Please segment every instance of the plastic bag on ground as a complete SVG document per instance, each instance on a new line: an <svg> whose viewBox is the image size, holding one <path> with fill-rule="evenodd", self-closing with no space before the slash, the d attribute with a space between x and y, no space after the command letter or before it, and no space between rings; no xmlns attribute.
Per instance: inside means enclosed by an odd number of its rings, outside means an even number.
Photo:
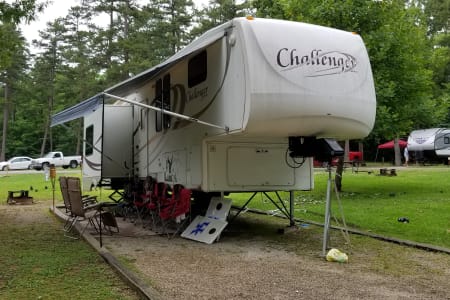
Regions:
<svg viewBox="0 0 450 300"><path fill-rule="evenodd" d="M344 263L348 262L348 258L347 254L344 253L337 249L333 248L329 250L326 256L326 259L327 261Z"/></svg>

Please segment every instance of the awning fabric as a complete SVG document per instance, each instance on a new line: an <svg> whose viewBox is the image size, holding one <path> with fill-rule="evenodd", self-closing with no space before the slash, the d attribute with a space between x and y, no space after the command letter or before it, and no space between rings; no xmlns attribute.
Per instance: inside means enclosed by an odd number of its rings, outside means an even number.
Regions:
<svg viewBox="0 0 450 300"><path fill-rule="evenodd" d="M391 140L391 141L378 145L377 149L393 149L394 147L394 140ZM407 142L403 140L399 140L399 144L400 148L404 148L407 147Z"/></svg>
<svg viewBox="0 0 450 300"><path fill-rule="evenodd" d="M98 106L102 104L103 98L103 94L97 94L97 95L88 99L60 112L53 115L51 119L51 127L65 123L79 118L83 116L88 113L95 111L98 107Z"/></svg>
<svg viewBox="0 0 450 300"><path fill-rule="evenodd" d="M137 88L143 85L162 72L163 72L189 55L202 50L227 35L229 28L233 26L231 21L230 21L208 31L190 44L162 63L151 68L135 76L109 88L104 91L106 93L113 94L119 96L123 96L131 89ZM105 100L102 93L85 100L72 107L66 109L53 115L51 125L52 127L81 117L93 111Z"/></svg>

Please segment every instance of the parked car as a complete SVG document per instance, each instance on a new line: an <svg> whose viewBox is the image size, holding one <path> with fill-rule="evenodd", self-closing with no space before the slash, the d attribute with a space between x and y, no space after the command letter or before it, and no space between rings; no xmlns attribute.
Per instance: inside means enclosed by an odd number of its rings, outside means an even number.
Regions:
<svg viewBox="0 0 450 300"><path fill-rule="evenodd" d="M81 165L81 156L64 156L62 152L58 151L54 151L56 152L51 152L47 153L44 157L33 159L31 163L31 168L37 170L41 170L47 168L52 164L56 167L63 167L64 169L71 168L75 168Z"/></svg>
<svg viewBox="0 0 450 300"><path fill-rule="evenodd" d="M4 171L9 170L10 170L31 169L30 165L31 165L32 158L24 156L17 156L19 157L14 157L8 160L9 161L0 162L0 170Z"/></svg>

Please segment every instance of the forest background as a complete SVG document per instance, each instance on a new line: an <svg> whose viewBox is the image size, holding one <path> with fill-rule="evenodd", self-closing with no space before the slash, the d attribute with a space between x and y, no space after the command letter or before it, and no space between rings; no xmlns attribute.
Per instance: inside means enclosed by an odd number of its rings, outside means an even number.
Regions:
<svg viewBox="0 0 450 300"><path fill-rule="evenodd" d="M82 149L82 120L73 121L64 126L50 127L51 115L90 97L165 60L207 30L238 16L251 16L292 20L327 26L359 33L367 46L374 76L377 99L377 114L375 126L371 134L362 141L353 141L364 145L365 160L375 157L376 145L387 140L405 138L412 130L436 127L448 127L450 123L450 0L249 0L245 1L225 0L211 0L207 6L197 7L192 0L162 0L146 1L124 0L84 0L70 9L67 15L47 23L47 27L39 33L39 38L28 45L19 26L22 22L29 22L45 12L46 2L37 0L5 1L0 2L0 107L3 113L0 117L1 133L0 162L10 157L23 155L38 157L49 151L63 151L66 155L80 154ZM101 14L109 16L107 26L95 24L95 17Z"/></svg>

